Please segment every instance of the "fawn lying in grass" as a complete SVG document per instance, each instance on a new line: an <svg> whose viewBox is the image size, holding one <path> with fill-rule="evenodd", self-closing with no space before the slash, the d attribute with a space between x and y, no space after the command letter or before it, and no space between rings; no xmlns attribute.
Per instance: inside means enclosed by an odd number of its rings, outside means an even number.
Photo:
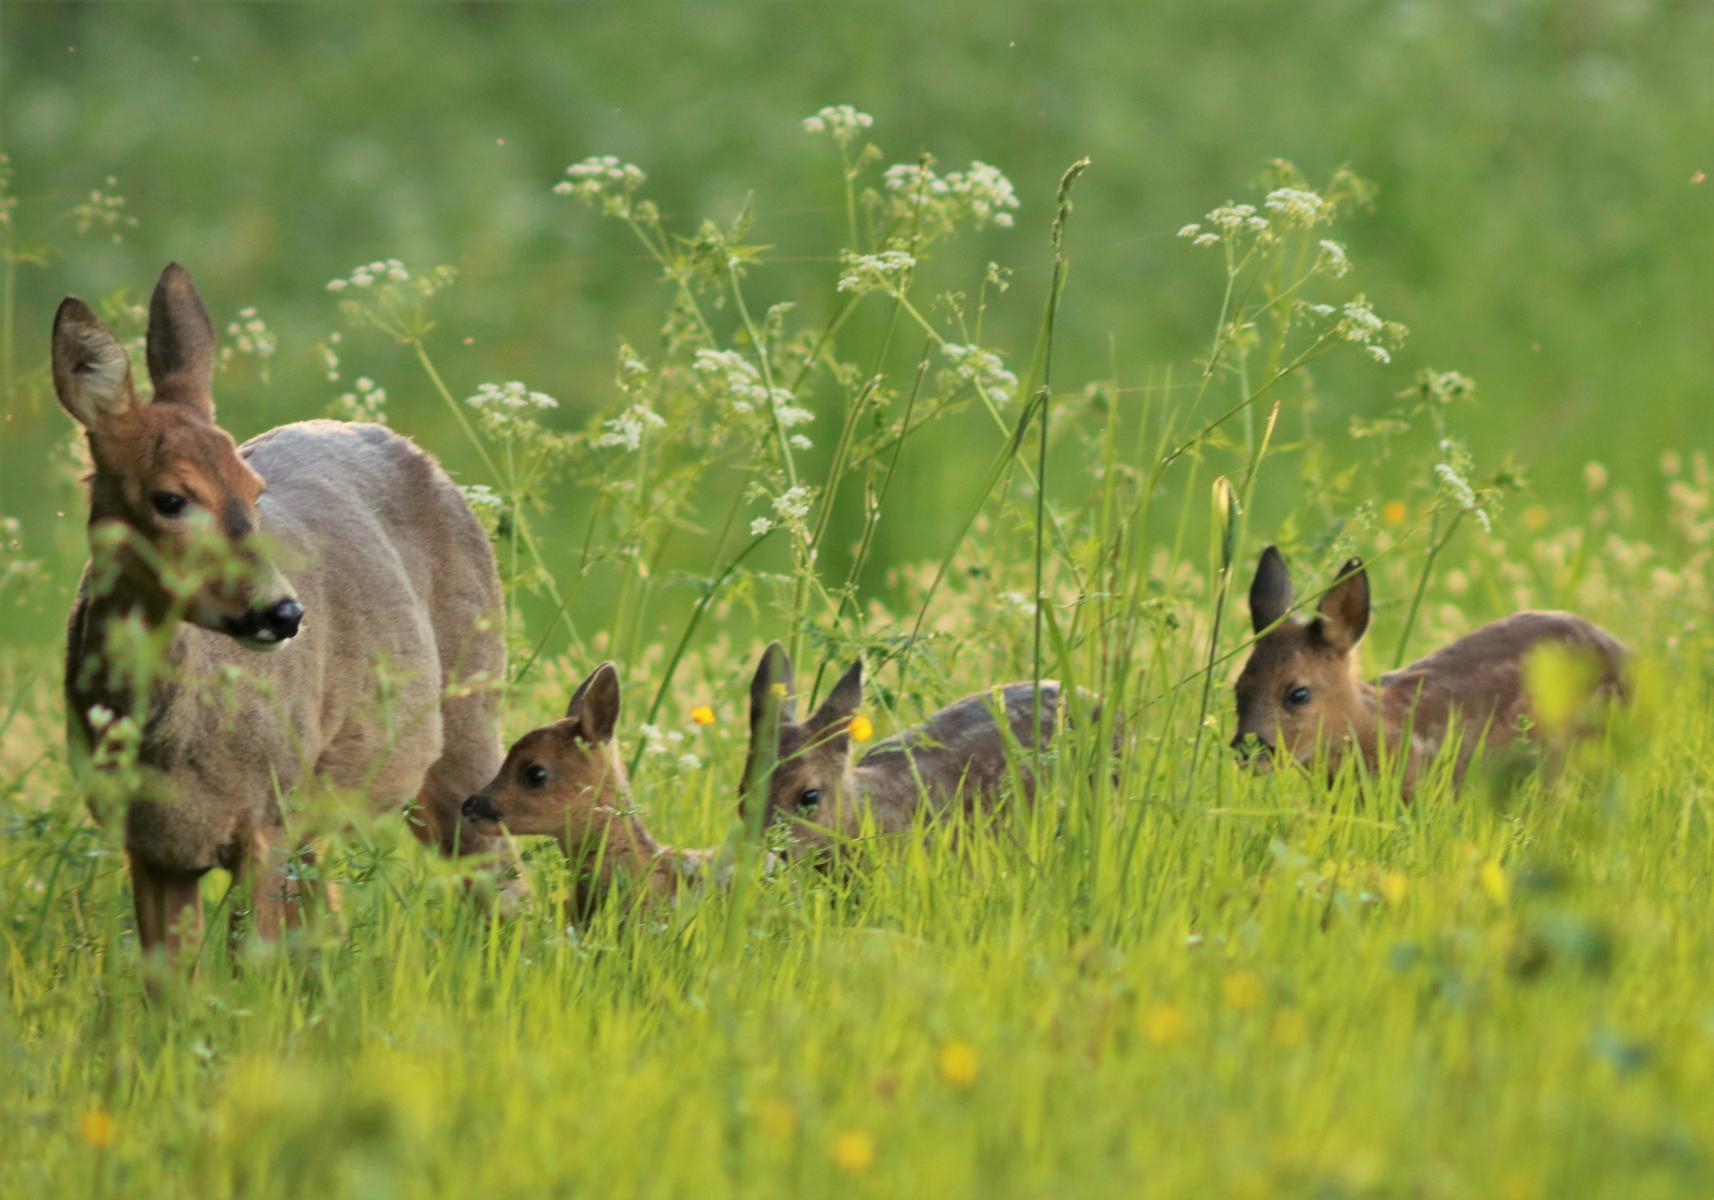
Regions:
<svg viewBox="0 0 1714 1200"><path fill-rule="evenodd" d="M141 946L176 948L187 911L200 923L199 879L217 865L248 886L257 931L269 935L298 917L298 886L278 797L299 782L326 783L401 809L420 798L430 837L452 849L461 798L492 774L499 755L495 692L505 666L500 589L489 542L459 492L431 457L383 427L316 421L279 427L239 447L214 421L214 332L188 273L169 265L153 293L145 347L153 397L137 396L127 351L83 302L68 297L57 312L52 339L53 379L61 405L86 429L94 469L90 479L91 555L69 621L65 687L74 764L85 765L110 720L129 718L139 732L136 777L100 773L87 781L121 779L124 827ZM264 537L285 569L271 563Z"/></svg>
<svg viewBox="0 0 1714 1200"><path fill-rule="evenodd" d="M563 719L525 734L512 745L495 777L463 803L463 813L479 836L493 836L503 826L511 835L549 835L558 841L577 878L576 911L587 912L607 894L618 876L642 883L649 898L672 898L681 879L693 880L710 874L716 851L672 848L656 841L637 814L615 735L621 700L619 675L613 663L604 661L574 692Z"/></svg>
<svg viewBox="0 0 1714 1200"><path fill-rule="evenodd" d="M1370 587L1361 560L1350 560L1320 599L1316 617L1307 621L1289 617L1294 595L1285 562L1274 546L1263 551L1249 594L1253 626L1258 638L1236 684L1238 729L1231 745L1264 770L1281 753L1306 765L1314 762L1320 743L1332 770L1353 746L1372 769L1378 765L1383 742L1392 762L1403 753L1406 786L1436 757L1449 736L1458 736L1456 772L1461 777L1479 743L1493 750L1537 730L1527 666L1533 655L1561 653L1582 667L1582 694L1565 703L1568 717L1581 701L1623 698L1626 649L1608 633L1581 617L1562 612L1522 612L1494 621L1425 658L1370 683L1356 678L1353 651L1369 625Z"/></svg>
<svg viewBox="0 0 1714 1200"><path fill-rule="evenodd" d="M1029 683L1011 683L969 696L931 715L926 722L874 744L857 764L851 760L851 725L862 701L862 665L854 662L808 719L796 722L791 663L777 641L765 649L751 686L751 743L743 780L751 780L766 731L770 694L778 705L776 762L767 786L763 822L785 824L793 852L816 855L859 834L867 817L879 833L909 831L918 810L944 811L959 800L970 813L988 808L1003 793L1015 769L1025 798L1033 797L1034 781L1028 760L1038 738L1044 747L1054 737L1061 693L1056 681L1040 681L1039 726L1034 726L1037 688ZM996 707L1007 715L1004 732L995 717Z"/></svg>

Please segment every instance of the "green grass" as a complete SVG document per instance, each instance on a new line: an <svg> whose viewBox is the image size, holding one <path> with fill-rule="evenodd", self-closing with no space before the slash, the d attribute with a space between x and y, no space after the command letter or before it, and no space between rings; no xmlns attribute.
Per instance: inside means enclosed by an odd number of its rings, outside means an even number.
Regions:
<svg viewBox="0 0 1714 1200"><path fill-rule="evenodd" d="M1714 1190L1714 847L1710 636L1714 480L1699 442L1706 248L1704 14L1680 8L1455 10L1338 4L1278 28L1266 5L1134 15L1117 7L1035 5L980 12L886 5L688 14L676 8L226 6L8 9L0 49L11 178L0 511L12 518L0 579L0 1196L853 1195L1359 1197L1696 1196ZM861 654L881 734L990 683L1042 674L1100 693L1123 735L1109 771L1109 727L1085 723L1048 756L1041 802L955 834L860 848L842 876L794 870L645 914L620 894L586 922L567 915L570 880L552 845L526 847L534 903L495 913L389 818L348 814L326 848L341 910L283 945L229 944L218 872L195 978L168 972L148 998L117 836L93 826L64 761L58 625L87 546L69 432L44 371L47 317L65 290L105 298L116 328L168 257L190 264L221 327L253 302L280 344L273 356L236 353L217 384L223 422L239 436L324 411L361 376L380 382L385 416L483 489L512 613L508 738L554 717L596 661L618 660L626 689L620 733L653 832L679 846L735 840L749 677L762 642L783 639L812 693ZM1569 607L1601 622L1638 651L1636 703L1556 776L1498 762L1461 787L1242 773L1224 752L1255 552L1285 546L1305 599L1353 552L1368 561L1377 607L1362 659L1373 674L1517 607ZM941 173L992 162L1019 184L1016 227L887 205L881 170L930 149ZM549 193L569 162L611 151L650 175L587 206ZM1199 247L1173 234L1228 199L1258 205L1271 233ZM74 204L112 172L139 223L78 233ZM843 99L877 117L851 144L802 131L801 117ZM1272 188L1314 186L1340 210L1306 228L1265 207ZM510 378L559 398L523 416L465 399ZM411 282L325 292L356 263L398 255ZM1053 185L1083 151L1096 160L1060 204ZM1341 276L1320 239L1347 246L1354 270ZM910 253L909 271L845 256Z"/></svg>

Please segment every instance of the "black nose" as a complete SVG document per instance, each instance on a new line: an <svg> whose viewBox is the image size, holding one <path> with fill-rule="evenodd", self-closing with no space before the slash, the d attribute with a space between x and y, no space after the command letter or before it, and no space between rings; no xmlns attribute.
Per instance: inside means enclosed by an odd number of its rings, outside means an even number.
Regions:
<svg viewBox="0 0 1714 1200"><path fill-rule="evenodd" d="M276 603L261 614L260 631L272 635L275 640L284 641L296 635L299 630L304 611L302 604L295 599L286 599Z"/></svg>
<svg viewBox="0 0 1714 1200"><path fill-rule="evenodd" d="M499 812L483 797L479 795L472 795L463 802L462 811L465 818L475 820L499 821L501 817Z"/></svg>

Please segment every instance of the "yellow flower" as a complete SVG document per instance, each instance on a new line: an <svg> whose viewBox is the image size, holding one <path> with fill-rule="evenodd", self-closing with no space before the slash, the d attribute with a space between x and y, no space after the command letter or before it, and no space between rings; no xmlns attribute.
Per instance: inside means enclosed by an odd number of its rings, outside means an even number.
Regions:
<svg viewBox="0 0 1714 1200"><path fill-rule="evenodd" d="M938 1069L941 1076L947 1083L957 1087L969 1087L976 1081L980 1066L979 1057L975 1047L968 1042L956 1038L946 1041L940 1048L937 1060Z"/></svg>
<svg viewBox="0 0 1714 1200"><path fill-rule="evenodd" d="M783 700L788 697L788 690L786 686L783 682L776 682L770 685L770 690L774 696Z"/></svg>
<svg viewBox="0 0 1714 1200"><path fill-rule="evenodd" d="M858 743L868 742L874 735L874 727L872 722L866 715L858 714L852 718L849 728L851 738Z"/></svg>
<svg viewBox="0 0 1714 1200"><path fill-rule="evenodd" d="M1383 507L1381 513L1382 519L1385 524L1395 526L1403 523L1407 514L1406 506L1402 501L1394 500L1386 503Z"/></svg>
<svg viewBox="0 0 1714 1200"><path fill-rule="evenodd" d="M1538 505L1531 505L1524 510L1523 519L1526 529L1532 532L1539 532L1547 527L1549 516L1548 511L1542 506Z"/></svg>
<svg viewBox="0 0 1714 1200"><path fill-rule="evenodd" d="M791 1105L780 1100L769 1097L759 1102L757 1106L757 1125L765 1135L779 1139L789 1138L796 1130L796 1113Z"/></svg>
<svg viewBox="0 0 1714 1200"><path fill-rule="evenodd" d="M1303 1017L1296 1009L1286 1008L1276 1013L1272 1023L1271 1035L1275 1043L1284 1048L1298 1047L1305 1041L1307 1034L1307 1026Z"/></svg>
<svg viewBox="0 0 1714 1200"><path fill-rule="evenodd" d="M1150 1042L1160 1046L1172 1045L1182 1041L1188 1034L1188 1022L1179 1008L1169 1002L1156 1002L1143 1014L1143 1029Z"/></svg>
<svg viewBox="0 0 1714 1200"><path fill-rule="evenodd" d="M709 726L715 723L716 719L714 711L710 705L704 704L693 707L690 714L692 722L700 726Z"/></svg>
<svg viewBox="0 0 1714 1200"><path fill-rule="evenodd" d="M1247 1011L1261 1004L1265 995L1264 985L1256 973L1248 970L1240 970L1227 974L1222 982L1222 992L1226 1005L1237 1011Z"/></svg>
<svg viewBox="0 0 1714 1200"><path fill-rule="evenodd" d="M1510 880L1504 868L1496 861L1489 860L1480 868L1479 879L1482 887L1496 904L1504 906L1507 902L1510 894Z"/></svg>
<svg viewBox="0 0 1714 1200"><path fill-rule="evenodd" d="M1407 892L1407 878L1402 873L1395 871L1389 871L1384 877L1381 883L1381 891L1383 896L1390 904L1395 905L1401 904Z"/></svg>
<svg viewBox="0 0 1714 1200"><path fill-rule="evenodd" d="M78 1132L85 1142L94 1147L103 1148L111 1144L116 1134L116 1123L112 1115L104 1110L92 1109L81 1114L78 1119Z"/></svg>
<svg viewBox="0 0 1714 1200"><path fill-rule="evenodd" d="M863 1171L873 1164L875 1153L875 1144L872 1135L865 1130L852 1128L841 1131L832 1141L831 1155L836 1166L841 1170L851 1173Z"/></svg>

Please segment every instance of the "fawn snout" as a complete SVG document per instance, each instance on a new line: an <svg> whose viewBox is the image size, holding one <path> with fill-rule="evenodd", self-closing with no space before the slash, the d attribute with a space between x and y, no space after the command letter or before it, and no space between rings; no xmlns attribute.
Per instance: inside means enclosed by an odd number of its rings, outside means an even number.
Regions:
<svg viewBox="0 0 1714 1200"><path fill-rule="evenodd" d="M267 604L249 609L239 616L224 618L223 625L227 633L243 642L262 648L275 648L298 634L305 611L304 606L294 597L288 596Z"/></svg>
<svg viewBox="0 0 1714 1200"><path fill-rule="evenodd" d="M503 819L500 811L482 794L473 794L465 800L462 807L463 815L467 820L498 823Z"/></svg>

